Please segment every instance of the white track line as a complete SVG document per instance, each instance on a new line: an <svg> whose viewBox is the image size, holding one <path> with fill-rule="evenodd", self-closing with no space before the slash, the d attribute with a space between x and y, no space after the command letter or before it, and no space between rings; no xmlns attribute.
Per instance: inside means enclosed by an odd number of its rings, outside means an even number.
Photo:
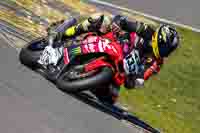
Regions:
<svg viewBox="0 0 200 133"><path fill-rule="evenodd" d="M94 3L103 5L112 7L113 8L119 9L125 11L135 14L137 14L151 19L165 23L171 24L177 26L185 28L196 32L200 32L200 29L192 27L192 26L187 25L172 21L162 18L161 18L151 15L136 11L137 10L134 10L122 7L117 5L102 1L98 0L89 0L87 1L92 2Z"/></svg>

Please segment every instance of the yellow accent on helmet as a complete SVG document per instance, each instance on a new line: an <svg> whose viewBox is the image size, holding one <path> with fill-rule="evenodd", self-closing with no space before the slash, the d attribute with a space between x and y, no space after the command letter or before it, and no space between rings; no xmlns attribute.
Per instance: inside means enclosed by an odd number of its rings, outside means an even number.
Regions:
<svg viewBox="0 0 200 133"><path fill-rule="evenodd" d="M153 52L156 58L159 59L160 57L158 45L158 30L159 30L158 28L152 37L152 44Z"/></svg>
<svg viewBox="0 0 200 133"><path fill-rule="evenodd" d="M75 26L73 26L69 28L65 31L65 35L68 36L73 36L75 33Z"/></svg>
<svg viewBox="0 0 200 133"><path fill-rule="evenodd" d="M164 41L167 42L167 37L166 32L162 31L164 30L162 29L161 33Z"/></svg>

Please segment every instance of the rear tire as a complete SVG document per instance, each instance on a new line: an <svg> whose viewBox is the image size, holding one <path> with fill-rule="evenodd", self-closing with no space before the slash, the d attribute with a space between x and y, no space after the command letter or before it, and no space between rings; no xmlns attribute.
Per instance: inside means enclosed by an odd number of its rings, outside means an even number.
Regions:
<svg viewBox="0 0 200 133"><path fill-rule="evenodd" d="M57 87L64 91L73 93L80 92L86 90L88 90L96 88L103 85L107 84L111 82L113 76L113 72L111 68L109 67L103 67L96 73L94 75L71 81L70 80L66 80L65 75L66 77L67 72L66 72L59 77L57 81Z"/></svg>

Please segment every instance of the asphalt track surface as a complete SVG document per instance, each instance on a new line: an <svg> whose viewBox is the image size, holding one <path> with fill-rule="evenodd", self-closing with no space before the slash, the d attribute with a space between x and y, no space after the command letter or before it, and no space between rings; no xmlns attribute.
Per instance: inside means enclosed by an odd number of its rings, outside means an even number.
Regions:
<svg viewBox="0 0 200 133"><path fill-rule="evenodd" d="M117 5L131 9L147 14L162 18L172 21L192 26L192 27L200 29L200 7L199 9L200 4L200 0L101 0L103 1L107 1Z"/></svg>
<svg viewBox="0 0 200 133"><path fill-rule="evenodd" d="M46 80L38 74L34 73L29 69L22 65L20 63L18 59L18 52L13 48L8 48L9 45L0 37L0 132L5 133L139 133L135 129L131 128L109 115L104 113L97 109L88 105L81 101L69 95L62 92L56 88L53 84Z"/></svg>

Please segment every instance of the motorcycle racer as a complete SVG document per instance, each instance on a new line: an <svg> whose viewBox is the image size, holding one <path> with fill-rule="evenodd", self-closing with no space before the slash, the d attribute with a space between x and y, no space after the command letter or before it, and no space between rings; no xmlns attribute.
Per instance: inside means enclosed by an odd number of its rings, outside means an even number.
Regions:
<svg viewBox="0 0 200 133"><path fill-rule="evenodd" d="M142 55L151 53L152 55L152 59L148 58L146 62L149 66L150 70L149 68L144 74L144 79L147 80L153 73L157 73L159 70L159 66L164 63L163 62L163 57L167 56L178 46L179 42L179 36L176 30L172 27L168 25L162 25L157 28L158 29L154 29L150 26L142 22L136 21L129 21L125 16L117 15L113 17L109 15L106 15L102 13L95 13L90 16L82 22L68 28L63 32L55 33L56 32L49 33L55 35L55 38L70 37L77 36L83 33L92 32L96 32L101 35L105 35L107 33L111 31L117 34L122 30L130 33L131 32L136 32L142 39L139 41L144 41L139 45L131 48L126 45L122 46L125 51L126 47L130 48L128 49L136 48L140 49L140 52L142 52ZM50 30L53 31L55 30Z"/></svg>
<svg viewBox="0 0 200 133"><path fill-rule="evenodd" d="M160 65L164 64L163 63L163 58L167 56L178 46L179 42L179 36L175 28L165 24L161 25L156 29L154 29L150 26L142 22L136 21L129 21L125 16L117 15L113 17L102 13L95 13L90 16L86 19L80 23L74 25L67 29L66 29L64 33L56 33L56 36L63 36L70 37L79 35L83 33L90 32L96 32L103 35L111 31L115 33L115 34L119 34L120 32L118 31L125 31L129 33L134 32L136 32L139 37L141 37L140 39L140 43L136 43L136 45L131 47L124 45L122 46L124 50L125 50L127 46L130 50L134 48L140 49L140 53L143 53L140 55L151 54L150 58L146 58L146 65L150 67L148 68L144 74L144 80L147 80L153 73L157 73L160 69ZM127 53L124 54L128 54L128 51Z"/></svg>

